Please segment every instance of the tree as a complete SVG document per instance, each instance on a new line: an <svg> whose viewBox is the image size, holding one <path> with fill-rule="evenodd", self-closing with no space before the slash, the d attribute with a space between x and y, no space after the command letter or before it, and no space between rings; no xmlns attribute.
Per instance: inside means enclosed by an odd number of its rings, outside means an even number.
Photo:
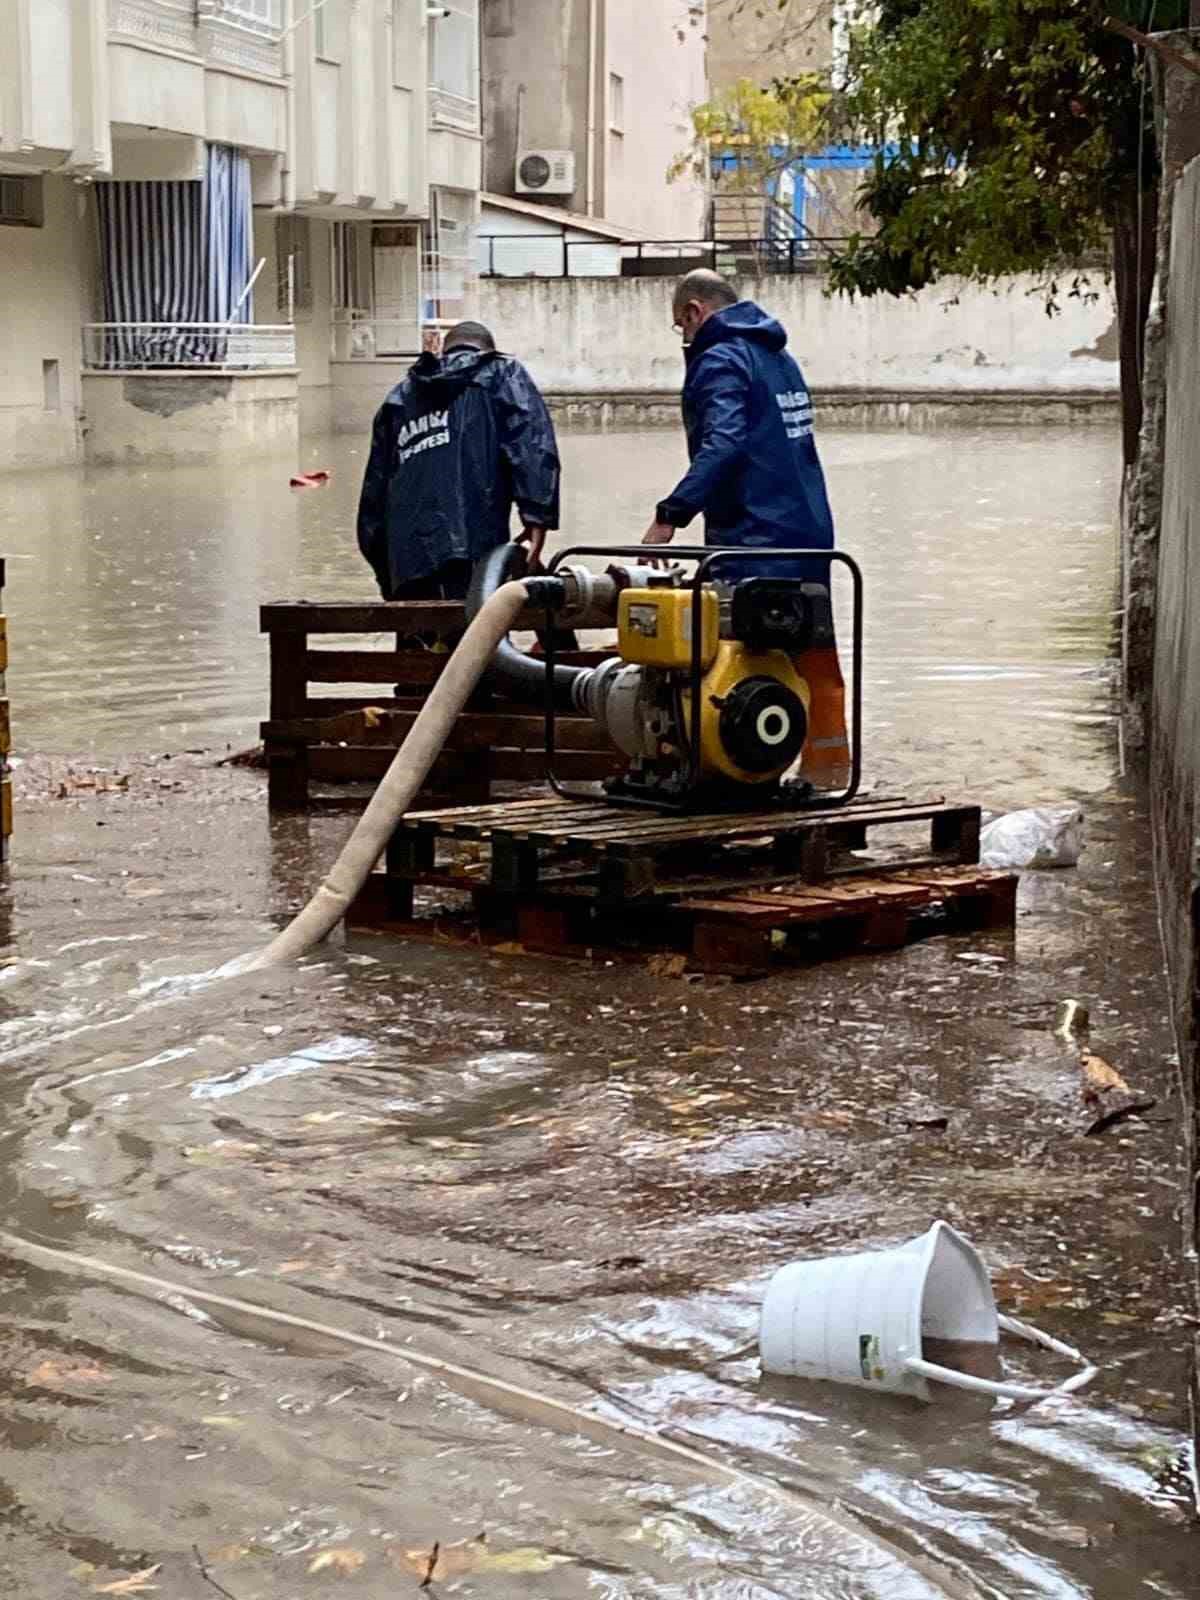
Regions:
<svg viewBox="0 0 1200 1600"><path fill-rule="evenodd" d="M690 171L707 180L713 156L736 156L736 186L744 192L765 193L772 177L803 155L812 152L822 141L830 92L822 76L810 72L764 88L745 77L718 91L710 100L693 107L690 114L692 138L689 148L673 161L667 173L669 182Z"/></svg>
<svg viewBox="0 0 1200 1600"><path fill-rule="evenodd" d="M953 273L982 283L1030 271L1042 277L1051 311L1064 278L1073 293L1083 292L1078 266L1098 247L1110 251L1119 326L1124 458L1135 457L1142 410L1140 352L1153 282L1159 170L1147 65L1134 45L1103 27L1109 13L1141 29L1163 30L1188 24L1187 0L874 0L862 0L851 36L849 84L843 108L848 127L878 150L861 199L879 232L854 236L833 263L832 286L847 293L903 295Z"/></svg>

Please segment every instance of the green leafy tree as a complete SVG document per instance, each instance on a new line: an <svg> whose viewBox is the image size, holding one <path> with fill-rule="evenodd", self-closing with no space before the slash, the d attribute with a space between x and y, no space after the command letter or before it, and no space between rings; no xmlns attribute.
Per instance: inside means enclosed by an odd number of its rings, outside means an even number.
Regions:
<svg viewBox="0 0 1200 1600"><path fill-rule="evenodd" d="M832 284L844 293L903 295L953 273L985 284L1019 272L1041 276L1051 312L1062 282L1083 293L1077 265L1098 248L1110 253L1118 309L1125 460L1134 459L1141 416L1140 348L1153 282L1159 169L1147 65L1135 46L1103 27L1108 14L1142 29L1163 30L1187 25L1188 0L877 0L863 5L852 31L843 112L848 132L878 148L860 199L878 231L855 235L834 261Z"/></svg>
<svg viewBox="0 0 1200 1600"><path fill-rule="evenodd" d="M827 110L832 96L824 77L811 72L764 88L745 78L718 91L710 100L691 108L691 144L671 164L668 175L669 182L690 171L706 179L713 156L732 153L738 157L733 186L745 193L765 193L769 179L783 167L818 147L825 139Z"/></svg>

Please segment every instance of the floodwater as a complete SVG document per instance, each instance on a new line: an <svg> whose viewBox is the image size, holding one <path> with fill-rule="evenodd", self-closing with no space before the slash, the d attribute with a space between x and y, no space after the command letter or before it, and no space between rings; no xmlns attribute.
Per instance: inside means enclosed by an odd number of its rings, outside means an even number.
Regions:
<svg viewBox="0 0 1200 1600"><path fill-rule="evenodd" d="M339 1592L375 1600L429 1593L662 1600L915 1600L946 1595L1012 1600L1191 1600L1200 1547L1169 1469L1182 1444L1188 1320L1177 1266L1177 1115L1141 798L1119 778L1110 655L1114 624L1116 443L1105 431L832 434L822 441L842 540L867 572L867 779L892 792L942 791L996 807L1079 799L1089 816L1082 867L1024 880L1017 936L963 935L740 985L684 984L629 966L597 968L361 938L289 970L216 981L205 977L302 901L348 826L346 818L268 820L261 776L214 760L253 741L267 693L255 608L262 599L368 597L351 532L360 453L346 440L307 449L305 465L334 467L329 490L289 494L286 465L0 477L19 795L14 861L0 908L0 1192L6 1241L0 1247L0 1591L51 1600L104 1592L272 1600ZM1080 1347L1102 1370L1079 1398L1031 1407L943 1391L935 1404L760 1376L755 1353L757 1306L770 1272L788 1260L901 1241L939 1216L964 1229L993 1267L1001 1307ZM568 437L565 523L573 540L636 538L679 464L679 439L655 433ZM1050 1036L1057 1001L1071 994L1091 1004L1094 1046L1159 1103L1147 1117L1087 1139L1076 1066ZM1041 1351L1004 1344L1007 1374L1038 1382L1067 1369ZM601 1428L608 1420L700 1452L699 1464ZM11 1235L94 1258L84 1267L28 1250ZM102 1264L152 1274L158 1286L113 1277ZM442 1377L404 1351L465 1369ZM577 1428L545 1400L583 1408Z"/></svg>

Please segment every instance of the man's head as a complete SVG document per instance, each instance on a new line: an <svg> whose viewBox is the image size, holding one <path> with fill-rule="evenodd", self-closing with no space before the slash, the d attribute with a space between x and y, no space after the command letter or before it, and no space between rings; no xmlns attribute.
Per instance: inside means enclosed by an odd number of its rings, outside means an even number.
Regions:
<svg viewBox="0 0 1200 1600"><path fill-rule="evenodd" d="M462 321L450 328L444 337L442 344L442 352L446 355L456 349L471 349L483 352L494 352L496 347L493 335L485 325L474 321Z"/></svg>
<svg viewBox="0 0 1200 1600"><path fill-rule="evenodd" d="M728 281L714 271L698 268L684 276L679 282L675 290L672 309L675 328L682 333L685 344L690 344L708 317L738 302L738 295Z"/></svg>

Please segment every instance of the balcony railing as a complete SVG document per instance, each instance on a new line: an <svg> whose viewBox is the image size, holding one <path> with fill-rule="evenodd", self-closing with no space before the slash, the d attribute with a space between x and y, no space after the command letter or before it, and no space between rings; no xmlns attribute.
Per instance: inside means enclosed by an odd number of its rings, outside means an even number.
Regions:
<svg viewBox="0 0 1200 1600"><path fill-rule="evenodd" d="M231 372L291 368L296 366L295 331L292 325L257 325L253 324L117 322L88 324L83 327L83 369L97 372L195 370Z"/></svg>
<svg viewBox="0 0 1200 1600"><path fill-rule="evenodd" d="M831 256L846 243L844 238L805 236L794 238L733 238L610 242L596 239L573 239L549 234L476 236L480 277L570 277L679 275L696 267L709 267L718 271L752 275L821 273Z"/></svg>

